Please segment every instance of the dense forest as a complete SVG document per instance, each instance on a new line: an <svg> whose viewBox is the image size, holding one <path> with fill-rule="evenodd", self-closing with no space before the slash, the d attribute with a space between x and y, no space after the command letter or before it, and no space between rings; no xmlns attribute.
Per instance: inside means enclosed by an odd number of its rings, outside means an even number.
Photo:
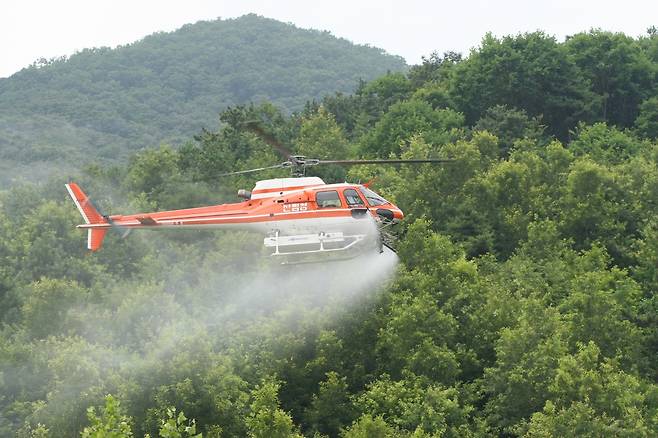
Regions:
<svg viewBox="0 0 658 438"><path fill-rule="evenodd" d="M74 171L73 163L100 161L107 163L125 163L130 155L141 149L162 143L176 144L184 142L203 129L216 126L218 113L229 106L250 102L270 101L288 112L302 109L306 101L339 91L349 94L360 80L370 80L388 72L404 71L408 68L402 58L384 53L381 49L357 45L324 32L302 29L254 14L234 19L197 22L170 33L156 33L134 43L113 49L107 48L86 49L68 58L39 61L8 78L0 80L0 184L6 185L13 179L37 180L58 171Z"/></svg>
<svg viewBox="0 0 658 438"><path fill-rule="evenodd" d="M334 264L280 267L261 257L262 236L204 231L112 233L99 253L86 253L79 215L57 176L42 184L18 184L0 193L0 435L21 437L240 436L263 437L608 437L653 437L658 432L658 34L653 28L640 39L598 30L574 35L563 42L541 32L497 38L489 34L466 58L456 53L434 54L404 73L391 73L361 84L353 93L331 93L295 112L269 102L233 106L220 113L218 127L198 132L179 148L157 145L133 155L125 166L87 165L75 179L106 213L131 212L234 201L237 188L251 188L257 176L216 177L222 172L274 164L280 159L262 139L241 127L258 119L266 131L300 154L321 158L375 157L452 158L454 162L438 165L322 169L316 173L328 180L372 181L373 188L402 208L407 216L398 230L397 251ZM284 175L268 170L258 179Z"/></svg>

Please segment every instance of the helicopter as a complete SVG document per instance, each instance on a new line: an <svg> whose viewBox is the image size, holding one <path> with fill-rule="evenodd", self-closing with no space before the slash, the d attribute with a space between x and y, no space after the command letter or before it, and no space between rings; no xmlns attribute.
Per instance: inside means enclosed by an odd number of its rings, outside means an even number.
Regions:
<svg viewBox="0 0 658 438"><path fill-rule="evenodd" d="M123 215L103 215L75 182L66 183L66 188L86 223L76 226L87 231L87 249L97 251L101 248L107 231L114 228L122 230L124 234L134 229L175 229L207 228L251 231L263 235L263 245L268 255L284 264L304 263L330 259L349 259L368 251L383 251L384 245L392 249L384 229L400 222L404 217L402 210L369 188L367 184L355 184L349 183L327 184L319 177L305 176L307 167L322 165L406 164L443 163L451 161L447 159L390 159L324 160L291 154L276 140L259 129L253 128L265 141L277 149L287 158L284 162L271 166L225 173L216 176L239 175L273 169L290 169L291 177L259 180L251 191L241 189L237 192L241 202L175 210Z"/></svg>

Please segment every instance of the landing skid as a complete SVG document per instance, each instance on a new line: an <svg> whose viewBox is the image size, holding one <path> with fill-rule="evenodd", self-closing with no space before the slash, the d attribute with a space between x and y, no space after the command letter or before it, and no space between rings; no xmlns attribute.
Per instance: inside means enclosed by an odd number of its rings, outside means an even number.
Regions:
<svg viewBox="0 0 658 438"><path fill-rule="evenodd" d="M318 263L316 262L343 260L354 258L371 248L375 248L373 240L368 234L345 235L341 232L322 233L287 236L282 236L276 231L275 235L264 238L264 246L273 252L269 256L282 264Z"/></svg>

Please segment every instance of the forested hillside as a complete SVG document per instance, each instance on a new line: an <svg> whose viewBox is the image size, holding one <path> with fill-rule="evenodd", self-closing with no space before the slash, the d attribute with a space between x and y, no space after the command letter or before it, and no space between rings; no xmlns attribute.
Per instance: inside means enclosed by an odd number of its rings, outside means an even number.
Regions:
<svg viewBox="0 0 658 438"><path fill-rule="evenodd" d="M125 162L129 155L145 147L157 147L163 142L176 145L188 140L203 128L215 128L219 111L232 105L254 101L270 101L288 111L300 110L306 101L339 91L351 94L361 80L369 80L388 72L406 70L405 60L373 47L359 46L325 32L304 29L254 15L247 15L236 19L209 21L187 25L174 32L154 34L134 43L114 49L106 48L86 49L68 58L37 63L0 82L0 184L7 184L14 176L34 180L55 170L72 170L71 163L106 162Z"/></svg>
<svg viewBox="0 0 658 438"><path fill-rule="evenodd" d="M271 266L261 255L262 236L216 232L111 233L101 252L87 255L79 215L58 178L41 185L19 185L0 193L0 435L26 437L185 436L320 437L654 437L658 428L658 33L635 39L619 34L595 31L572 36L564 44L540 32L500 38L487 35L467 59L453 53L432 56L406 73L387 74L360 86L354 94L327 94L293 115L271 103L231 107L220 114L220 127L199 133L182 148L158 147L133 155L126 167L89 166L76 179L108 214L234 201L237 188L250 188L255 180L284 174L268 171L256 176L216 177L225 171L270 165L281 160L262 139L242 127L259 119L264 130L299 153L315 157L446 157L455 161L441 165L317 169L326 180L373 181L373 188L405 210L406 217L398 232L398 256L388 253L342 263L288 267Z"/></svg>

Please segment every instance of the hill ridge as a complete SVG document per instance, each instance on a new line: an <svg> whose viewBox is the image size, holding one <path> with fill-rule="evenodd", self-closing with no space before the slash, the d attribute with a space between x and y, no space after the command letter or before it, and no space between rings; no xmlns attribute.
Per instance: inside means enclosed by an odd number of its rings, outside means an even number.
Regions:
<svg viewBox="0 0 658 438"><path fill-rule="evenodd" d="M300 110L307 101L335 92L352 92L360 80L370 80L389 71L403 71L408 67L401 57L390 55L378 48L355 44L324 31L303 29L271 19L251 14L236 18L202 21L185 25L172 32L157 32L132 43L114 48L103 47L83 50L69 57L40 66L34 65L0 81L0 155L4 180L16 165L46 163L48 168L61 150L65 161L82 154L90 158L123 160L136 150L165 143L182 143L204 128L214 128L220 111L231 105L268 100L290 112Z"/></svg>

